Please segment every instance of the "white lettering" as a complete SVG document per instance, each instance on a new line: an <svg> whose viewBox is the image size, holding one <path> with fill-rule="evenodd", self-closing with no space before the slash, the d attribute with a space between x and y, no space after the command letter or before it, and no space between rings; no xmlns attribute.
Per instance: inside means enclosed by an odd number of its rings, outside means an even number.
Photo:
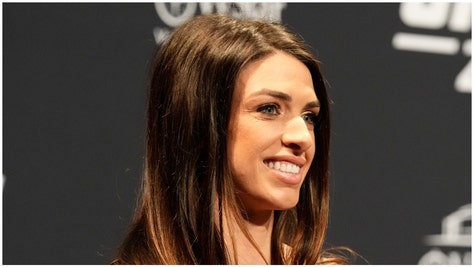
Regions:
<svg viewBox="0 0 474 267"><path fill-rule="evenodd" d="M216 8L218 13L225 13L229 12L227 10L228 3L217 3L205 2L201 2L200 4L199 2L200 9L202 14L209 14L213 13Z"/></svg>
<svg viewBox="0 0 474 267"><path fill-rule="evenodd" d="M153 30L154 39L157 44L161 44L168 39L172 29L180 25L198 14L198 7L199 7L201 14L207 14L216 13L230 15L237 18L241 18L264 19L279 22L282 20L282 10L286 7L286 3L276 2L278 3L262 3L244 2L240 3L222 2L215 3L209 2L201 2L183 3L173 2L169 3L159 2L154 5L157 14L161 20L168 27L155 27Z"/></svg>
<svg viewBox="0 0 474 267"><path fill-rule="evenodd" d="M455 32L468 32L471 28L471 3L467 2L465 3L458 3L452 4L452 13L450 17L450 19L448 23L448 29Z"/></svg>
<svg viewBox="0 0 474 267"><path fill-rule="evenodd" d="M187 20L191 18L195 15L197 8L197 3L187 3L183 4L174 2L168 4L162 2L158 3L155 3L155 8L158 15L162 21L166 24L171 27L176 27L183 23ZM170 9L167 8L167 5L169 5Z"/></svg>
<svg viewBox="0 0 474 267"><path fill-rule="evenodd" d="M155 27L153 30L153 34L155 39L155 43L157 44L161 44L165 42L169 37L170 33L170 30L165 28Z"/></svg>
<svg viewBox="0 0 474 267"><path fill-rule="evenodd" d="M233 16L237 18L243 18L264 19L281 22L282 18L282 10L286 7L286 3L280 3L282 2L274 3L257 3L249 2L233 3L223 2L219 3L201 2L199 5L202 14L210 14L216 11L221 14L225 14Z"/></svg>
<svg viewBox="0 0 474 267"><path fill-rule="evenodd" d="M449 10L450 3L439 2L433 3L409 2L405 2L400 4L400 17L403 22L408 26L421 28L432 29L439 29L443 28L446 24L448 20Z"/></svg>
<svg viewBox="0 0 474 267"><path fill-rule="evenodd" d="M463 253L456 251L451 251L447 254L443 252L438 248L433 248L428 252L423 255L420 259L418 263L420 265L462 265L460 264L467 265L471 265L471 252L468 251Z"/></svg>
<svg viewBox="0 0 474 267"><path fill-rule="evenodd" d="M472 78L471 63L472 60L469 60L465 67L464 67L456 77L455 82L455 90L461 93L470 93L472 84L471 81ZM471 55L471 39L469 39L464 42L462 50L464 55L470 57Z"/></svg>
<svg viewBox="0 0 474 267"><path fill-rule="evenodd" d="M155 4L155 8L157 13L160 18L167 26L176 27L197 14L197 8L199 7L202 14L210 14L216 12L220 14L225 14L240 18L266 19L281 22L282 16L282 10L286 7L286 3L276 2L278 3L262 3L244 2L240 3L222 2L217 3L207 2L193 3L176 3L178 2L166 3L160 2Z"/></svg>
<svg viewBox="0 0 474 267"><path fill-rule="evenodd" d="M426 52L440 54L450 55L454 55L458 53L460 45L458 40L456 38L430 35L407 33L403 32L399 32L394 34L392 42L393 47L399 50L403 50L421 52Z"/></svg>
<svg viewBox="0 0 474 267"><path fill-rule="evenodd" d="M469 61L465 66L458 74L455 79L455 84L454 82L455 90L461 93L470 93L472 89L471 88L472 85L471 80L471 74L472 76L471 67L471 60L469 60Z"/></svg>
<svg viewBox="0 0 474 267"><path fill-rule="evenodd" d="M467 265L471 265L472 261L471 258L472 260L472 254L469 250L468 252L464 253L463 264Z"/></svg>
<svg viewBox="0 0 474 267"><path fill-rule="evenodd" d="M405 2L400 4L399 14L402 22L406 25L413 28L420 28L426 30L438 30L446 28L450 31L468 33L471 29L471 3L467 2L456 3L438 2L432 3L410 2ZM453 56L457 54L461 51L466 56L471 56L471 39L465 41L461 49L461 40L456 37L443 36L421 33L396 32L393 37L392 45L395 49L415 52L430 53ZM470 93L472 89L471 80L471 60L466 64L456 76L454 80L454 88L457 92L464 93Z"/></svg>
<svg viewBox="0 0 474 267"><path fill-rule="evenodd" d="M418 263L420 265L432 265L437 264L444 265L448 264L448 260L447 257L441 250L437 249L433 249L428 252L422 256Z"/></svg>
<svg viewBox="0 0 474 267"><path fill-rule="evenodd" d="M467 204L462 206L442 219L441 228L441 234L437 235L430 235L425 237L425 244L433 247L430 251L424 254L417 263L421 265L434 264L452 265L467 264L471 265L471 251L464 251L471 248L471 204ZM446 247L457 248L457 249L444 253L439 247L443 246Z"/></svg>
<svg viewBox="0 0 474 267"><path fill-rule="evenodd" d="M469 226L471 219L471 204L467 204L443 218L441 230L441 234L437 235L430 235L425 237L425 243L430 246L440 246L463 247L467 247L471 246L471 227L464 224L469 221Z"/></svg>

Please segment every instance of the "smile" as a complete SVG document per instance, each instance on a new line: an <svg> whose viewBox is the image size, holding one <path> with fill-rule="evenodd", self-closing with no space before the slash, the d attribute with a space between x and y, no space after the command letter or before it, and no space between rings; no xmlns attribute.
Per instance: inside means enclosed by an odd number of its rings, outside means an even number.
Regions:
<svg viewBox="0 0 474 267"><path fill-rule="evenodd" d="M274 169L279 171L293 174L297 174L299 173L301 168L298 166L294 164L288 162L282 161L267 161L265 162L264 162L266 166L270 168L270 169Z"/></svg>

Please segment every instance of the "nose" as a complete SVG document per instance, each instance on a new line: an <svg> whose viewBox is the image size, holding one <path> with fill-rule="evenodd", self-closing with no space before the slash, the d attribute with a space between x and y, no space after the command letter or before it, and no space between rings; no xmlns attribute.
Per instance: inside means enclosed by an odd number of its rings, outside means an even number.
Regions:
<svg viewBox="0 0 474 267"><path fill-rule="evenodd" d="M283 145L292 149L295 154L300 154L304 152L314 145L314 135L313 131L303 119L302 117L297 117L287 122L284 131L281 138Z"/></svg>

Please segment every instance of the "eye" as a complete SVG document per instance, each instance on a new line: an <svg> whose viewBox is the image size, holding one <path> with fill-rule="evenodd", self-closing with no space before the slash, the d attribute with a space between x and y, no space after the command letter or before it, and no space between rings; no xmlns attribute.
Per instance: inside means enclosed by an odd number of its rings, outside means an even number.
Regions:
<svg viewBox="0 0 474 267"><path fill-rule="evenodd" d="M312 112L307 112L309 113L304 113L302 116L303 120L307 123L316 126L319 124L319 116L316 114Z"/></svg>
<svg viewBox="0 0 474 267"><path fill-rule="evenodd" d="M257 108L257 112L263 113L269 115L278 115L279 113L279 106L276 104L265 104Z"/></svg>

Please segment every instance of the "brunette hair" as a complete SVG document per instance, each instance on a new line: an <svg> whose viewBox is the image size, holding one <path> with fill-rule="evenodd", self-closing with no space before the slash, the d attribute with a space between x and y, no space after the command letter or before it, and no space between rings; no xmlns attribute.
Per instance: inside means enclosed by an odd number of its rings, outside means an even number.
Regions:
<svg viewBox="0 0 474 267"><path fill-rule="evenodd" d="M232 214L242 226L234 184L229 169L227 154L227 137L233 92L239 72L248 64L280 51L290 54L306 65L312 76L314 88L321 105L319 116L319 127L315 127L316 145L316 154L300 191L300 199L296 207L289 210L275 211L272 237L271 264L312 264L328 262L342 263L345 259L328 255L323 248L328 219L329 198L328 191L330 127L329 103L325 83L317 61L301 39L279 24L267 21L240 19L219 15L207 15L193 18L176 29L167 42L157 51L152 68L147 118L147 136L145 170L141 201L130 229L113 263L126 264L223 264L231 263L223 235L223 217Z"/></svg>

